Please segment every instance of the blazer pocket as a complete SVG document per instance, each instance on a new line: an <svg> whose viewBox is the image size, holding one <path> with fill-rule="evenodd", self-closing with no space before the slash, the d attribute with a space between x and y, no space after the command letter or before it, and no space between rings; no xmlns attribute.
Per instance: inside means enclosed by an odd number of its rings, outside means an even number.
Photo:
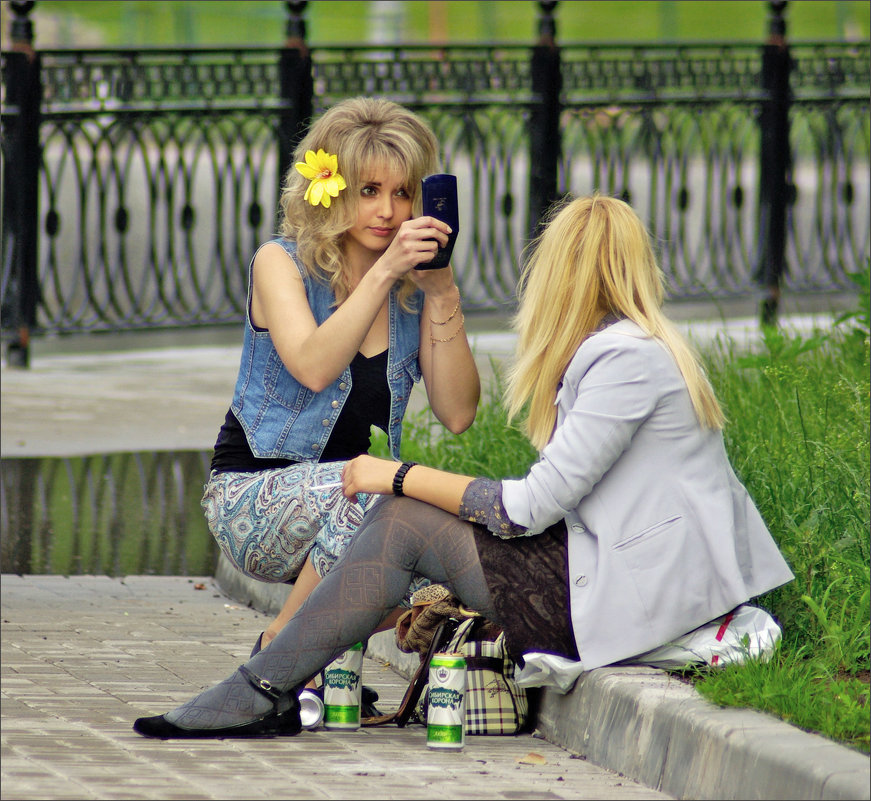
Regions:
<svg viewBox="0 0 871 801"><path fill-rule="evenodd" d="M710 583L712 579L710 560L703 538L693 531L691 521L681 515L676 515L653 525L612 546L616 558L621 562L627 576L635 586L638 597L646 613L651 630L667 639L677 626L680 631L688 630L704 620L709 601ZM686 628L682 629L681 621L686 621Z"/></svg>
<svg viewBox="0 0 871 801"><path fill-rule="evenodd" d="M681 515L675 515L656 523L618 542L611 546L613 551L619 551L629 549L638 546L643 542L654 538L667 531L683 518Z"/></svg>

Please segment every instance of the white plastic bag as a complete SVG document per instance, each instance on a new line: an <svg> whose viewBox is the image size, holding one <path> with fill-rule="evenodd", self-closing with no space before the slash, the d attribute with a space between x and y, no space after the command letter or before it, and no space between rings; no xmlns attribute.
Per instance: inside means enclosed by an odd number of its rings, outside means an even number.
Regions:
<svg viewBox="0 0 871 801"><path fill-rule="evenodd" d="M742 662L749 658L769 659L782 635L782 630L775 620L764 610L748 605L741 605L735 610L683 635L672 642L618 663L622 665L643 665L667 669L679 669L691 665L705 665L719 667ZM519 686L528 688L544 686L552 688L559 693L567 693L584 670L583 663L552 654L538 653L525 653L524 668L516 667L515 680Z"/></svg>
<svg viewBox="0 0 871 801"><path fill-rule="evenodd" d="M717 667L744 662L748 658L768 660L782 635L782 630L775 620L764 610L748 605L741 605L737 609L698 628L665 645L624 661L620 664L638 664L656 667L677 669L693 664Z"/></svg>
<svg viewBox="0 0 871 801"><path fill-rule="evenodd" d="M579 675L585 671L581 661L572 660L558 655L538 652L523 653L524 664L522 669L518 663L515 667L515 681L518 686L526 688L539 687L550 687L560 694L566 693L571 689Z"/></svg>

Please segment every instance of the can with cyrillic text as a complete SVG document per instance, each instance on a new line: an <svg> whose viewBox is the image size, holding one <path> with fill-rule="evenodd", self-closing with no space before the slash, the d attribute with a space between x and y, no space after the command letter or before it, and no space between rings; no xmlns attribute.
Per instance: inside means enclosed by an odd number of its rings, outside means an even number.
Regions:
<svg viewBox="0 0 871 801"><path fill-rule="evenodd" d="M323 687L324 695L324 716L323 725L328 729L352 730L360 727L361 713L363 648L361 643L357 643L328 665L324 671Z"/></svg>
<svg viewBox="0 0 871 801"><path fill-rule="evenodd" d="M437 653L431 659L429 673L427 724L427 747L437 749L463 749L465 742L465 715L466 663L462 653Z"/></svg>

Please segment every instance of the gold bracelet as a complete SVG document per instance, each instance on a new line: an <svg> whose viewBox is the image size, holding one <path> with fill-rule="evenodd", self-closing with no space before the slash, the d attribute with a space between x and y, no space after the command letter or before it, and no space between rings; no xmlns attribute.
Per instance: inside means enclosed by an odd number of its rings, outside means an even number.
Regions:
<svg viewBox="0 0 871 801"><path fill-rule="evenodd" d="M452 335L446 338L436 338L430 335L430 341L432 345L433 345L439 342L444 343L449 342L455 339L464 327L464 315L461 315L461 323Z"/></svg>
<svg viewBox="0 0 871 801"><path fill-rule="evenodd" d="M458 311L460 307L461 302L459 288L458 289L458 299L456 305L454 309L448 318L444 321L436 321L431 316L430 321L433 324L441 326L445 325L453 319Z"/></svg>

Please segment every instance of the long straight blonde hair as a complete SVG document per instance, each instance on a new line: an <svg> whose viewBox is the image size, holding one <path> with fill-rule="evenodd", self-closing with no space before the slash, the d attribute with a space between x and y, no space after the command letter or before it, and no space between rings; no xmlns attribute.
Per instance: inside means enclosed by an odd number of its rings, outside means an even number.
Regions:
<svg viewBox="0 0 871 801"><path fill-rule="evenodd" d="M346 181L347 189L341 192L328 209L311 205L303 198L309 183L292 165L285 175L280 201L281 215L279 230L282 236L296 240L299 254L306 270L314 277L328 281L339 304L347 298L352 288L350 271L344 258L343 246L345 233L355 224L360 193L364 181L369 180L374 169L385 167L398 170L413 201L414 214L420 214L420 181L437 170L438 142L425 120L398 104L383 98L353 97L342 101L328 110L316 121L296 148L294 162L304 161L306 151L321 149L338 157L338 171ZM407 277L402 280L399 297L404 307L409 308L408 299L416 289L416 284Z"/></svg>
<svg viewBox="0 0 871 801"><path fill-rule="evenodd" d="M570 361L584 339L592 333L607 314L612 313L633 320L647 335L659 339L673 356L686 383L696 415L703 426L714 429L723 427L724 416L695 351L661 310L664 297L664 276L656 261L648 233L634 210L620 199L595 194L577 199L559 208L536 241L519 280L519 307L512 323L518 335L516 357L507 377L506 404L510 421L526 411L525 430L532 444L540 450L550 439L556 419L555 394Z"/></svg>

